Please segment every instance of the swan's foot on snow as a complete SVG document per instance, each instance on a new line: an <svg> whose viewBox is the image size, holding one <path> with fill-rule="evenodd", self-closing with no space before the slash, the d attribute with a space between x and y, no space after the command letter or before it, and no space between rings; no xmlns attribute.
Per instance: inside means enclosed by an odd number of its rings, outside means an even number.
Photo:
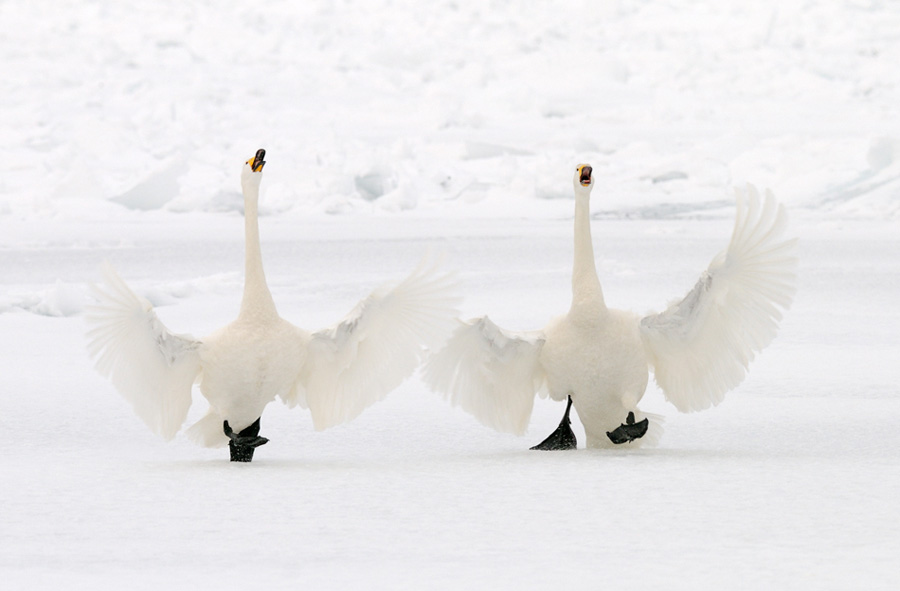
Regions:
<svg viewBox="0 0 900 591"><path fill-rule="evenodd" d="M534 450L568 450L577 448L577 440L575 435L570 426L571 422L569 416L571 407L573 402L571 396L569 396L566 411L557 429L541 443L529 449Z"/></svg>
<svg viewBox="0 0 900 591"><path fill-rule="evenodd" d="M635 417L633 412L629 412L626 419L626 423L621 425L612 431L606 433L609 439L615 444L623 444L643 437L647 431L650 423L647 418L635 423Z"/></svg>
<svg viewBox="0 0 900 591"><path fill-rule="evenodd" d="M229 447L232 462L251 462L254 454L254 449L259 446L266 444L268 439L258 435L260 428L260 417L254 423L236 434L226 420L223 426L224 434L230 438Z"/></svg>

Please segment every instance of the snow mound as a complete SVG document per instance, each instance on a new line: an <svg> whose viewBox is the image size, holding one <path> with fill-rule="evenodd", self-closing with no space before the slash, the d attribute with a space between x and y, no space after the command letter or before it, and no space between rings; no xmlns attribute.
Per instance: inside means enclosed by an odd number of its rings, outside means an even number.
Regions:
<svg viewBox="0 0 900 591"><path fill-rule="evenodd" d="M0 300L0 313L11 312L18 310L29 312L37 315L53 317L69 317L81 314L87 300L87 289L83 286L64 282L58 279L52 287L37 292L12 294Z"/></svg>
<svg viewBox="0 0 900 591"><path fill-rule="evenodd" d="M208 1L189 7L171 0L134 7L103 0L86 9L77 2L47 10L41 2L0 5L7 36L0 49L5 76L0 80L3 177L0 181L0 216L15 219L79 215L60 203L72 199L117 203L130 213L240 212L238 168L259 146L270 150L262 213L281 214L561 217L571 215L570 168L589 161L597 171L603 211L676 204L674 211L720 198L747 182L773 189L783 203L829 217L897 217L897 138L885 137L900 103L894 58L900 50L900 13L886 4L815 0L777 5L700 0L688 4L643 2L607 3L573 15L558 4L510 0L493 4L439 2L424 12L414 1L375 0L344 10L325 0L227 11Z"/></svg>

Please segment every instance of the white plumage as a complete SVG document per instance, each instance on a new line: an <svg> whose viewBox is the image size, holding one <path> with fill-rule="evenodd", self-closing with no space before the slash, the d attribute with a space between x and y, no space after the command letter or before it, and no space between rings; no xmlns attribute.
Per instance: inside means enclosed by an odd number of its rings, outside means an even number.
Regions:
<svg viewBox="0 0 900 591"><path fill-rule="evenodd" d="M426 367L426 379L433 388L446 394L451 403L460 406L486 425L499 431L520 434L525 431L532 411L535 391L544 380L541 364L537 362L545 339L542 333L515 333L501 329L486 316L460 325L439 355L432 358Z"/></svg>
<svg viewBox="0 0 900 591"><path fill-rule="evenodd" d="M97 371L108 379L133 407L136 413L153 431L167 440L172 439L184 421L191 403L191 389L200 372L201 363L198 351L201 343L189 336L182 336L171 334L160 321L147 300L133 293L108 263L103 266L104 286L94 286L94 292L100 303L88 308L87 319L93 326L88 333L89 339L88 350L95 359Z"/></svg>
<svg viewBox="0 0 900 591"><path fill-rule="evenodd" d="M351 420L372 404L382 399L421 364L425 347L439 347L452 329L456 297L451 294L453 285L448 275L436 275L434 271L423 265L397 286L379 288L363 301L338 325L312 334L306 350L307 361L300 370L298 385L284 402L310 408L315 428L322 429Z"/></svg>
<svg viewBox="0 0 900 591"><path fill-rule="evenodd" d="M655 379L669 400L682 412L702 410L719 403L727 392L742 383L753 357L775 338L782 311L790 306L794 292L796 260L794 253L795 240L783 240L787 219L783 206L778 205L769 190L763 199L751 185L745 192L737 191L737 210L733 234L728 248L714 259L695 286L683 299L672 304L663 313L647 316L641 320L641 333Z"/></svg>
<svg viewBox="0 0 900 591"><path fill-rule="evenodd" d="M496 327L487 317L461 323L444 348L428 360L424 376L431 387L493 429L519 434L524 432L530 419L535 393L544 392L557 401L570 396L586 432L588 448L614 445L607 433L624 423L629 411L639 420L649 418L648 435L627 445L651 444L659 437L661 417L642 412L637 406L645 391L651 368L666 397L681 411L700 410L716 404L745 377L751 359L774 339L782 313L792 303L796 270L795 240L785 239L786 213L769 191L762 199L753 187L737 192L737 212L733 234L727 249L715 257L694 288L684 298L670 305L664 312L642 318L630 312L607 308L596 272L590 233L589 198L593 183L590 166L582 165L577 168L574 183L576 193L572 306L568 314L551 322L544 330L519 334Z"/></svg>
<svg viewBox="0 0 900 591"><path fill-rule="evenodd" d="M240 312L236 321L202 339L171 333L159 320L150 303L133 292L108 264L104 268L104 283L94 288L98 303L87 310L89 352L96 361L96 367L133 406L138 416L155 432L169 440L180 430L190 408L192 384L199 382L200 391L210 404L208 414L190 428L189 436L202 445L217 446L228 443L222 424L226 419L236 433L256 422L267 404L278 397L290 406L299 405L310 410L315 428L322 429L351 420L372 404L382 399L416 369L428 348L439 346L453 327L456 301L453 279L425 263L398 285L379 287L335 327L310 334L279 317L263 273L257 215L262 163L255 170L252 158L243 166L242 185L245 201L245 286Z"/></svg>

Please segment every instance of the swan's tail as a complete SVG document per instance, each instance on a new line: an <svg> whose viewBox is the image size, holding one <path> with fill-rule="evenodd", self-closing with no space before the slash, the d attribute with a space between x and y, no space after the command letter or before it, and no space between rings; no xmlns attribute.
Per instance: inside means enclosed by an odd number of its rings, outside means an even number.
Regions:
<svg viewBox="0 0 900 591"><path fill-rule="evenodd" d="M636 419L639 421L645 418L649 420L649 426L645 435L641 438L632 442L632 447L641 448L653 448L658 447L664 431L665 416L653 413L649 413L638 410L635 413Z"/></svg>
<svg viewBox="0 0 900 591"><path fill-rule="evenodd" d="M223 447L227 444L229 440L223 429L224 419L211 408L207 414L195 423L186 431L186 435L196 444L206 447Z"/></svg>

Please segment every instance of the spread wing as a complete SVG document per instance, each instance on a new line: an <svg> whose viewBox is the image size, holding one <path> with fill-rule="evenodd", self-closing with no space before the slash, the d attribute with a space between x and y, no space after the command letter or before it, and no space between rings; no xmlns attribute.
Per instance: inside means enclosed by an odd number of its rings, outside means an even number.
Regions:
<svg viewBox="0 0 900 591"><path fill-rule="evenodd" d="M351 420L372 404L382 399L412 373L420 364L428 348L440 346L452 329L458 300L455 294L456 282L450 275L439 273L432 267L424 264L395 287L384 286L376 290L358 305L342 322L331 328L312 334L307 347L307 356L296 387L285 402L290 405L299 404L310 409L314 425L319 430Z"/></svg>
<svg viewBox="0 0 900 591"><path fill-rule="evenodd" d="M462 322L442 350L434 355L427 361L424 374L425 381L454 405L460 406L484 424L499 431L520 434L525 432L532 412L535 394L544 380L544 372L539 362L540 352L545 340L541 332L519 333L503 330L485 316L468 322Z"/></svg>
<svg viewBox="0 0 900 591"><path fill-rule="evenodd" d="M655 379L669 400L682 412L701 410L720 402L727 391L738 385L745 377L750 361L774 339L784 310L789 309L795 290L796 270L795 239L784 239L787 222L784 206L778 205L770 191L761 199L755 188L748 185L747 191L737 191L737 211L733 233L727 249L715 257L693 289L681 300L670 305L664 312L644 317L641 322L642 339L654 370Z"/></svg>
<svg viewBox="0 0 900 591"><path fill-rule="evenodd" d="M200 362L197 350L201 343L186 335L175 335L166 329L147 300L135 294L108 263L103 266L104 284L92 286L92 290L99 303L86 307L86 320L90 327L88 333L88 350L99 373L108 378L151 430L168 440L174 437L184 421L191 403L191 388L200 371Z"/></svg>

